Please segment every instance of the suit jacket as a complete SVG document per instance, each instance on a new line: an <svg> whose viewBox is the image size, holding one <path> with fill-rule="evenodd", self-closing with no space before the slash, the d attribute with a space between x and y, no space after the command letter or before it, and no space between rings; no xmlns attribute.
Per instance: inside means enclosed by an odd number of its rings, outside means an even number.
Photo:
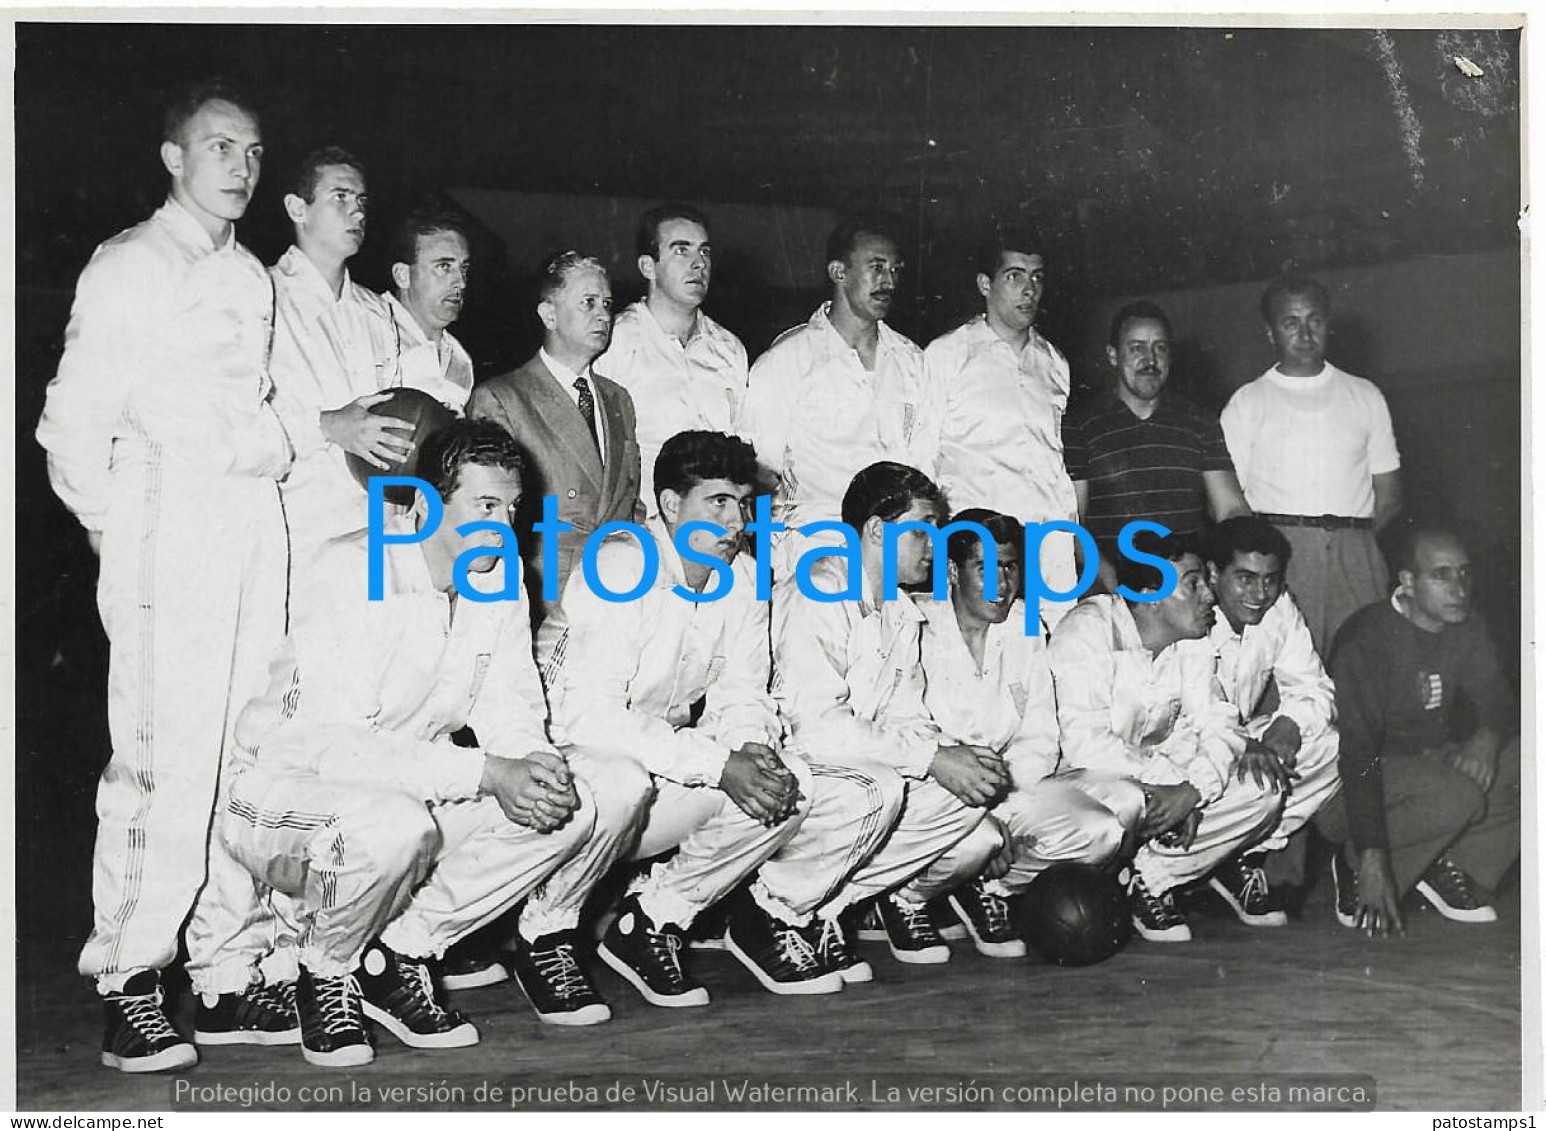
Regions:
<svg viewBox="0 0 1546 1131"><path fill-rule="evenodd" d="M543 496L555 495L560 519L574 528L559 535L556 594L560 597L570 572L578 566L586 540L596 528L611 521L636 521L641 471L633 402L628 392L610 379L593 373L589 376L605 421L606 464L602 465L588 428L574 404L538 355L517 370L485 380L474 388L467 407L469 417L493 420L513 434L528 461L517 528L522 544L528 592L533 600L534 620L540 621L544 608L556 607L558 601L541 602L544 540L530 529L541 517Z"/></svg>

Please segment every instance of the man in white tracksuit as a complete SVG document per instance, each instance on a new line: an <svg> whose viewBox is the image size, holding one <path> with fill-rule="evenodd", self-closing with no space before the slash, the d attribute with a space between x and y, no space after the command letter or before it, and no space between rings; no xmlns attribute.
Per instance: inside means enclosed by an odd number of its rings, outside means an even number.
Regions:
<svg viewBox="0 0 1546 1131"><path fill-rule="evenodd" d="M1261 838L1276 822L1282 802L1278 777L1247 774L1251 766L1268 772L1249 748L1217 686L1215 654L1205 638L1213 621L1213 600L1199 555L1177 536L1151 539L1139 534L1132 542L1143 558L1121 557L1115 564L1118 583L1134 596L1156 595L1164 585L1161 571L1150 559L1169 560L1176 573L1176 588L1161 600L1145 602L1114 593L1086 598L1061 621L1050 648L1064 761L1072 768L1134 780L1142 786L1147 800L1138 835L1145 840L1135 856L1130 901L1135 928L1149 941L1190 941L1191 929L1173 901L1173 890L1207 875L1219 864Z"/></svg>
<svg viewBox="0 0 1546 1131"><path fill-rule="evenodd" d="M648 547L627 533L610 537L596 556L596 577L605 593L631 593L653 572L653 581L636 599L614 602L597 593L579 571L570 579L558 614L544 621L538 640L557 739L575 744L570 763L601 779L619 758L642 764L655 778L656 790L634 859L677 851L636 880L600 946L599 956L657 1006L706 1004L707 992L681 967L680 933L748 876L756 875L735 908L742 925L731 944L767 988L783 995L841 990L842 977L818 963L819 937L785 926L788 919L809 927L815 909L845 877L850 858L870 855L890 828L901 794L839 768L812 766L782 749L782 726L769 693L768 605L756 597L755 565L741 551L742 531L759 470L750 444L723 433L691 431L667 439L657 459L658 517L647 522ZM719 533L687 527L696 522L714 524Z"/></svg>
<svg viewBox="0 0 1546 1131"><path fill-rule="evenodd" d="M262 145L257 118L240 95L217 79L186 90L167 112L160 156L172 179L168 200L152 217L100 246L80 278L58 373L50 385L38 431L54 489L81 522L101 559L98 600L111 651L108 693L112 755L99 786L93 872L94 925L78 964L103 995L107 1022L101 1060L130 1073L181 1068L198 1058L162 1012L159 972L175 959L182 922L193 912L188 942L195 991L230 990L216 1004L229 1032L265 1041L297 1039L294 1017L261 986L211 987L199 971L213 957L201 932L209 825L228 748L228 720L257 688L285 629L286 541L277 481L291 465L291 446L273 403L266 365L274 299L267 274L233 234L259 179Z"/></svg>
<svg viewBox="0 0 1546 1131"><path fill-rule="evenodd" d="M990 813L1001 826L1008 847L1001 872L959 887L948 897L981 952L991 957L1022 957L1026 947L1015 931L1008 901L1054 863L1075 862L1104 865L1114 860L1136 831L1145 804L1142 788L1130 779L1059 769L1059 738L1053 680L1044 634L1027 635L1020 593L1024 531L1018 519L982 508L958 512L951 521L981 524L996 547L996 596L990 600L985 590L988 578L982 538L971 531L953 531L948 540L950 599L922 603L927 619L923 633L923 664L926 681L925 703L942 732L951 741L984 747L1000 755L1011 780L1007 793Z"/></svg>
<svg viewBox="0 0 1546 1131"><path fill-rule="evenodd" d="M1284 585L1292 544L1272 523L1258 516L1237 516L1214 526L1205 539L1206 568L1218 612L1208 638L1217 656L1219 684L1265 773L1270 773L1269 756L1283 768L1277 778L1288 794L1281 819L1265 841L1219 867L1209 882L1247 924L1277 926L1287 922L1280 897L1269 884L1265 863L1266 853L1281 849L1338 789L1338 736L1335 724L1335 688L1315 649L1308 626Z"/></svg>
<svg viewBox="0 0 1546 1131"><path fill-rule="evenodd" d="M753 444L761 460L777 479L774 514L791 528L776 542L775 571L783 576L810 542L793 528L809 523L840 520L840 501L857 471L874 462L888 459L927 471L933 470L938 454L938 413L924 377L922 350L883 321L892 305L903 262L897 243L883 222L863 218L842 222L827 238L826 269L832 296L803 324L783 332L751 368L747 396L736 430ZM833 534L812 535L817 542L833 543Z"/></svg>
<svg viewBox="0 0 1546 1131"><path fill-rule="evenodd" d="M1070 369L1064 356L1033 327L1045 287L1045 266L1031 236L1002 232L980 252L976 285L984 300L984 313L933 340L924 351L925 375L941 414L937 480L955 508L984 507L1014 516L1027 523L1078 522L1077 497L1063 461L1062 420L1070 392ZM1041 539L1038 565L1045 588L1069 593L1076 585L1074 542L1071 534L1058 530ZM1072 606L1071 601L1042 601L1038 611L1051 629Z"/></svg>
<svg viewBox="0 0 1546 1131"><path fill-rule="evenodd" d="M594 369L629 391L637 413L636 433L641 455L641 499L650 518L656 515L657 502L651 471L665 441L680 432L692 430L730 432L745 400L748 380L748 357L740 338L702 311L712 277L712 253L707 217L691 204L669 203L649 210L640 219L636 233L637 265L647 284L647 297L630 305L615 318L609 348L594 362Z"/></svg>
<svg viewBox="0 0 1546 1131"><path fill-rule="evenodd" d="M346 265L364 243L368 202L363 165L345 150L329 146L304 156L283 206L294 227L295 242L270 269L276 296L276 317L270 370L278 395L296 404L302 426L296 434L297 460L283 487L286 519L298 573L311 553L333 536L365 529L367 495L348 470L344 454L351 451L379 467L408 454L410 444L397 419L371 414L367 409L385 399L384 390L400 385L398 333L388 306L378 295L353 281Z"/></svg>
<svg viewBox="0 0 1546 1131"><path fill-rule="evenodd" d="M899 584L916 585L930 577L934 532L946 512L938 488L921 471L885 461L862 469L842 497L842 517L857 539L843 555L825 557L779 582L774 594L774 694L791 733L791 747L813 761L843 765L870 775L897 774L906 785L902 813L885 844L820 911L832 921L849 906L874 897L895 958L908 963L948 962L950 954L930 916L928 901L977 876L1002 844L996 825L984 821L986 808L1001 797L1009 778L998 755L979 746L956 745L942 735L924 705L920 642L923 615L905 591L885 594L883 563L891 555ZM885 533L892 523L911 523L913 529ZM801 586L827 597L815 600Z"/></svg>
<svg viewBox="0 0 1546 1131"><path fill-rule="evenodd" d="M391 245L393 289L382 296L391 312L400 344L400 377L403 385L425 391L459 414L463 412L475 379L471 357L448 328L462 315L471 264L471 254L463 217L448 211L427 209L411 212L396 228Z"/></svg>
<svg viewBox="0 0 1546 1131"><path fill-rule="evenodd" d="M486 531L464 540L456 528L471 521L507 521L520 493L521 454L513 439L491 423L456 421L424 440L419 471L444 501L443 514L421 494L408 516L390 516L382 525L387 537L413 539L381 548L381 600L367 599L371 552L367 534L342 535L324 546L294 592L292 632L273 666L268 690L243 712L236 729L241 765L219 824L223 841L256 878L293 898L300 927L297 1001L305 1059L320 1066L355 1066L374 1058L360 1011L414 1048L460 1047L478 1041L475 1027L437 1002L430 964L454 942L514 906L566 862L604 842L614 819L629 829L642 796L625 776L589 783L574 777L545 734L545 703L532 654L528 615L500 535ZM477 746L457 746L450 736L469 726Z"/></svg>

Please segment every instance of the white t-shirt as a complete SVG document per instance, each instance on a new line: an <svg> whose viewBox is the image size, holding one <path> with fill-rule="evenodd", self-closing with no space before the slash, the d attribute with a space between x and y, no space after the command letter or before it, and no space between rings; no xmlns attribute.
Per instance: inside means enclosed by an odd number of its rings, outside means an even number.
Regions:
<svg viewBox="0 0 1546 1131"><path fill-rule="evenodd" d="M1320 374L1305 378L1288 377L1274 367L1236 392L1221 415L1220 424L1248 503L1257 512L1302 515L1331 514L1350 517L1372 517L1374 510L1372 476L1397 471L1401 465L1386 401L1374 383L1346 373L1327 363Z"/></svg>

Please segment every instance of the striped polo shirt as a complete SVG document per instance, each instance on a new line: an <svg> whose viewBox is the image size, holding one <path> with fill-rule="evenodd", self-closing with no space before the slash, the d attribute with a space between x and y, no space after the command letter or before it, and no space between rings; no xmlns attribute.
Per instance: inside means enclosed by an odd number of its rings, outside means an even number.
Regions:
<svg viewBox="0 0 1546 1131"><path fill-rule="evenodd" d="M1125 524L1138 518L1158 522L1179 534L1190 534L1203 529L1207 505L1202 473L1233 468L1217 417L1173 392L1164 393L1149 419L1140 419L1111 391L1090 397L1070 411L1063 424L1064 462L1071 480L1088 482L1089 496L1084 525L1097 540L1115 538Z"/></svg>

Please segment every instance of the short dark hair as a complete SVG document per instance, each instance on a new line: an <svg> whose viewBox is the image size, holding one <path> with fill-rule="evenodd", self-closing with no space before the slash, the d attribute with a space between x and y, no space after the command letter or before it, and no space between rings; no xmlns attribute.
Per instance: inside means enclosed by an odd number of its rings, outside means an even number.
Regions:
<svg viewBox="0 0 1546 1131"><path fill-rule="evenodd" d="M943 492L927 475L913 467L890 461L880 461L863 468L854 476L844 494L841 505L841 521L859 533L871 517L878 517L887 522L896 520L918 501L931 502L944 514L948 509Z"/></svg>
<svg viewBox="0 0 1546 1131"><path fill-rule="evenodd" d="M597 270L605 277L609 274L599 259L573 250L565 250L549 255L540 268L538 286L539 302L552 300L562 291L570 276L581 270Z"/></svg>
<svg viewBox="0 0 1546 1131"><path fill-rule="evenodd" d="M390 263L413 264L417 259L419 239L440 232L456 233L469 242L468 229L469 223L465 215L449 208L439 205L418 207L407 213L393 229L389 245Z"/></svg>
<svg viewBox="0 0 1546 1131"><path fill-rule="evenodd" d="M343 166L352 168L358 172L363 180L366 176L365 166L360 160L341 147L330 145L310 151L299 163L290 190L307 203L311 203L323 168L334 166Z"/></svg>
<svg viewBox="0 0 1546 1131"><path fill-rule="evenodd" d="M210 101L223 101L236 106L257 122L259 115L248 95L223 76L211 76L178 88L168 101L163 112L162 125L162 140L181 145L184 141L182 135L189 121Z"/></svg>
<svg viewBox="0 0 1546 1131"><path fill-rule="evenodd" d="M1160 570L1146 561L1138 561L1116 551L1116 543L1113 539L1105 556L1112 563L1118 584L1136 592L1153 592L1160 589L1164 579ZM1172 533L1162 536L1151 530L1138 530L1131 539L1132 548L1136 551L1174 563L1189 553L1202 557L1195 536Z"/></svg>
<svg viewBox="0 0 1546 1131"><path fill-rule="evenodd" d="M1230 565L1237 554L1259 554L1277 557L1280 569L1286 572L1292 553L1292 547L1285 535L1269 521L1256 515L1236 515L1215 525L1201 540L1201 547L1205 559L1222 571Z"/></svg>
<svg viewBox="0 0 1546 1131"><path fill-rule="evenodd" d="M1449 540L1463 548L1467 545L1452 525L1445 521L1427 518L1415 518L1402 521L1388 539L1390 564L1395 573L1405 570L1415 572L1417 567L1416 558L1417 549L1425 541Z"/></svg>
<svg viewBox="0 0 1546 1131"><path fill-rule="evenodd" d="M443 500L449 498L458 486L462 468L470 464L505 469L525 479L525 460L517 440L501 426L491 420L459 418L429 435L421 444L416 467L418 476L434 487Z"/></svg>
<svg viewBox="0 0 1546 1131"><path fill-rule="evenodd" d="M1270 325L1273 321L1278 303L1291 295L1308 298L1328 316L1331 311L1331 300L1328 290L1315 279L1305 275L1291 274L1274 279L1263 292L1260 302L1260 308L1264 321Z"/></svg>
<svg viewBox="0 0 1546 1131"><path fill-rule="evenodd" d="M975 523L987 529L996 544L1023 546L1024 532L1023 524L1017 518L985 508L967 508L950 517L949 526L961 523ZM946 552L948 560L962 567L970 563L974 547L981 551L982 541L974 532L967 530L951 531L947 539Z"/></svg>
<svg viewBox="0 0 1546 1131"><path fill-rule="evenodd" d="M1147 300L1137 300L1124 305L1113 315L1109 332L1109 345L1113 348L1118 348L1123 330L1128 322L1139 320L1151 320L1160 322L1164 328L1167 339L1173 337L1170 321L1163 310L1154 302Z"/></svg>
<svg viewBox="0 0 1546 1131"><path fill-rule="evenodd" d="M654 487L656 495L668 488L683 496L701 482L719 479L756 488L759 473L756 454L751 444L736 436L714 431L691 430L677 433L665 441L653 465Z"/></svg>
<svg viewBox="0 0 1546 1131"><path fill-rule="evenodd" d="M701 210L689 204L678 202L668 202L649 210L641 216L635 231L636 254L649 257L658 261L660 257L659 229L665 222L675 219L686 220L697 224L708 230L708 220Z"/></svg>
<svg viewBox="0 0 1546 1131"><path fill-rule="evenodd" d="M1041 255L1041 239L1028 229L997 229L989 236L978 243L974 251L974 265L977 273L985 275L991 279L1001 267L1005 255L1009 253L1020 253L1028 255Z"/></svg>
<svg viewBox="0 0 1546 1131"><path fill-rule="evenodd" d="M872 215L862 215L844 219L831 231L826 242L826 263L845 261L853 251L862 235L869 235L883 237L900 247L893 225L883 217Z"/></svg>

